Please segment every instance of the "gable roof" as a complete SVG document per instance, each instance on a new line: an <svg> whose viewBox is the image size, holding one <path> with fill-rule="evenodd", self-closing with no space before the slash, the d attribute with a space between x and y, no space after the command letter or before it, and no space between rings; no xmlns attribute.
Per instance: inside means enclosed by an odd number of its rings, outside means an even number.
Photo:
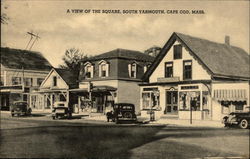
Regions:
<svg viewBox="0 0 250 159"><path fill-rule="evenodd" d="M77 82L78 80L78 76L73 73L72 71L65 69L58 68L54 68L54 69L61 77L66 83L70 88L76 87L78 85Z"/></svg>
<svg viewBox="0 0 250 159"><path fill-rule="evenodd" d="M34 70L49 71L52 67L50 63L47 60L41 53L32 51L24 50L9 48L2 48L1 46L1 50L0 54L1 58L0 63L4 66L8 68L15 69L22 69L22 65L24 68L25 69Z"/></svg>
<svg viewBox="0 0 250 159"><path fill-rule="evenodd" d="M105 53L103 53L99 55L91 57L84 61L104 60L102 59L122 58L133 60L144 61L148 61L152 62L154 59L155 58L151 56L138 51L123 49L119 49L119 48Z"/></svg>
<svg viewBox="0 0 250 159"><path fill-rule="evenodd" d="M156 58L154 62L148 70L144 75L143 79L145 80L149 78L149 77L153 72L167 53L176 40L183 44L185 48L189 51L192 56L200 62L213 77L220 76L232 78L250 78L249 59L250 55L242 49L237 47L226 44L218 43L203 39L179 33L174 32L163 48L159 54Z"/></svg>

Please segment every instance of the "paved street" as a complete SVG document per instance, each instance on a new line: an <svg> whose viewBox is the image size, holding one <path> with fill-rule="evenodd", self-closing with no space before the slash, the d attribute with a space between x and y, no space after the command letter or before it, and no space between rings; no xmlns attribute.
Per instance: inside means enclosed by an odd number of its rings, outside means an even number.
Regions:
<svg viewBox="0 0 250 159"><path fill-rule="evenodd" d="M12 118L8 113L1 113L0 158L7 158L17 157L28 158L115 158L130 158L134 159L145 158L151 159L152 158L158 159L165 158L191 158L214 157L240 157L247 158L249 155L249 130L244 130L233 128L216 128L173 126L152 124L154 125L140 124L126 124L118 125L104 121L87 120L78 116L71 120L59 120L53 121L49 116L36 114L30 117L16 117Z"/></svg>

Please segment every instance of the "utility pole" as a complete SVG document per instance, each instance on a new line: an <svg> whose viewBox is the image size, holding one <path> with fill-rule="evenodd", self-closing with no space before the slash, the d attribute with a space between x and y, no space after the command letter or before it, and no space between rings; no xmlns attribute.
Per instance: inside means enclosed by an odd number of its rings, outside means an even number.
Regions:
<svg viewBox="0 0 250 159"><path fill-rule="evenodd" d="M37 33L37 35L31 32L28 32L26 33L30 35L30 39L28 43L25 48L25 50L22 54L22 87L23 93L25 92L25 88L24 77L24 55L26 50L29 50L30 51L32 48L34 44L38 39L39 38L40 38L38 35ZM33 43L32 41L33 39ZM29 49L28 48L29 46Z"/></svg>

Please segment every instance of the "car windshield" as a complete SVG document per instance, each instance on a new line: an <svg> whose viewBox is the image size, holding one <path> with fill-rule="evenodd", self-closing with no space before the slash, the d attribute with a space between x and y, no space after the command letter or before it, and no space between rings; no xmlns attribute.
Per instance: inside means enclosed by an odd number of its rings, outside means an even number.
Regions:
<svg viewBox="0 0 250 159"><path fill-rule="evenodd" d="M15 107L20 107L18 108L25 107L27 106L27 103L23 102L17 102L19 103L15 103L14 106Z"/></svg>

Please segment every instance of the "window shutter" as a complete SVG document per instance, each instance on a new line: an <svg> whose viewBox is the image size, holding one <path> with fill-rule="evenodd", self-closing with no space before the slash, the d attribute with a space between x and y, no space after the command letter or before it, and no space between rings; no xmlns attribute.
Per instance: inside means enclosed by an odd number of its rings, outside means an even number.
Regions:
<svg viewBox="0 0 250 159"><path fill-rule="evenodd" d="M109 68L109 64L107 62L106 67L106 77L110 76L109 75L109 70L110 72Z"/></svg>
<svg viewBox="0 0 250 159"><path fill-rule="evenodd" d="M131 63L130 65L129 63L128 68L129 77L131 77Z"/></svg>

